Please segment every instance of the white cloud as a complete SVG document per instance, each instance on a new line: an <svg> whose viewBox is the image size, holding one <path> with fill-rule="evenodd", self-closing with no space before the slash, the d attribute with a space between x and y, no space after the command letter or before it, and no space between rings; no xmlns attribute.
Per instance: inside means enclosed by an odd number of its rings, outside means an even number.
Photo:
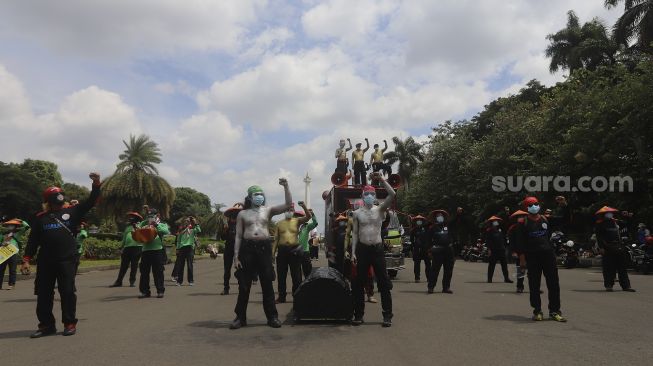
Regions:
<svg viewBox="0 0 653 366"><path fill-rule="evenodd" d="M239 58L246 60L256 60L267 54L274 54L279 52L287 41L294 37L294 33L285 27L276 27L274 28L270 28L265 30L249 43L252 45L247 46L244 51L240 53Z"/></svg>
<svg viewBox="0 0 653 366"><path fill-rule="evenodd" d="M343 0L332 0L320 3L303 14L302 19L302 24L305 32L311 37L320 39L327 38L337 38L348 42L359 43L368 35L378 28L381 17L385 16L394 10L397 5L398 1L386 1L364 0L353 1Z"/></svg>
<svg viewBox="0 0 653 366"><path fill-rule="evenodd" d="M14 37L24 37L63 52L74 52L90 56L112 57L134 53L143 55L152 52L171 52L177 50L219 50L234 51L247 26L257 19L257 13L263 10L267 2L263 0L218 1L192 0L181 1L173 0L63 0L57 1L40 0L36 1L12 1L3 3L0 21L8 25L5 29L5 34Z"/></svg>

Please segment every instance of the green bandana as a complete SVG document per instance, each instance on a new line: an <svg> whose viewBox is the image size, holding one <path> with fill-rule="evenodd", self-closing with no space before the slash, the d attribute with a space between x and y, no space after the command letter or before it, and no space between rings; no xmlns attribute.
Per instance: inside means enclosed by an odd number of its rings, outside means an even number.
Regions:
<svg viewBox="0 0 653 366"><path fill-rule="evenodd" d="M255 193L263 193L263 189L259 186L258 185L254 185L250 187L249 187L247 191L249 197L250 195L250 197Z"/></svg>

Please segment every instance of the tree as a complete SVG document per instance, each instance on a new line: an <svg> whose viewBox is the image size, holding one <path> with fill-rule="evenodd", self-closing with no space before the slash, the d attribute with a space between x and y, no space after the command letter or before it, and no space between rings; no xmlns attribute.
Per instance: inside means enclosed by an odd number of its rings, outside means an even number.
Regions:
<svg viewBox="0 0 653 366"><path fill-rule="evenodd" d="M70 183L66 182L60 187L64 190L66 198L68 201L72 200L76 200L81 201L86 199L90 195L90 191L88 188L78 185L74 183Z"/></svg>
<svg viewBox="0 0 653 366"><path fill-rule="evenodd" d="M103 191L99 209L101 213L116 218L121 218L128 211L140 211L143 204L147 204L151 207L158 209L164 219L168 217L175 196L175 192L165 179L159 176L156 164L162 163L160 151L157 144L144 134L137 137L130 136L129 142L122 140L126 148L119 156L120 161L115 172L103 182Z"/></svg>
<svg viewBox="0 0 653 366"><path fill-rule="evenodd" d="M19 165L20 169L33 175L36 179L42 189L44 189L50 186L54 186L61 187L63 183L62 177L58 170L58 166L54 163L47 161L41 160L25 159L23 163Z"/></svg>
<svg viewBox="0 0 653 366"><path fill-rule="evenodd" d="M8 218L18 217L16 218L27 219L36 213L41 210L42 196L42 190L40 184L35 180L33 175L12 164L7 164L0 162L0 216L5 216Z"/></svg>
<svg viewBox="0 0 653 366"><path fill-rule="evenodd" d="M185 216L192 215L200 218L211 214L211 202L209 197L205 194L188 187L174 187L175 195L175 199L172 206L170 218L172 222L176 222L181 218Z"/></svg>
<svg viewBox="0 0 653 366"><path fill-rule="evenodd" d="M560 69L567 69L571 73L580 68L586 68L592 70L601 65L614 64L615 60L615 55L618 49L617 45L609 36L606 26L597 18L585 23L581 28L579 19L573 11L569 11L567 24L565 28L553 34L549 34L546 38L551 42L546 50L546 56L552 58L549 69L552 74Z"/></svg>
<svg viewBox="0 0 653 366"><path fill-rule="evenodd" d="M217 203L212 205L213 212L205 216L201 219L202 231L203 234L209 236L216 236L216 234L220 234L222 236L224 228L226 225L226 218L221 210L223 208L227 206L222 203Z"/></svg>
<svg viewBox="0 0 653 366"><path fill-rule="evenodd" d="M392 165L398 162L398 173L403 179L406 189L409 189L410 180L418 165L424 158L421 152L421 145L414 141L413 137L408 137L403 141L397 137L393 137L392 140L395 146L395 151L384 153L384 159L388 165Z"/></svg>
<svg viewBox="0 0 653 366"><path fill-rule="evenodd" d="M651 42L653 42L653 0L624 0L624 12L616 22L613 28L613 34L616 41L620 44L627 46L634 39L636 39L635 47L651 52ZM615 7L623 0L605 0L605 5L608 9Z"/></svg>

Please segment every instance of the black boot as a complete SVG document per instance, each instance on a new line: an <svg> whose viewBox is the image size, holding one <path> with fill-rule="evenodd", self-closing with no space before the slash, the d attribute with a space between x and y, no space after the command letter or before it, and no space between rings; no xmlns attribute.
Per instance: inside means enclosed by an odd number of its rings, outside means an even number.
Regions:
<svg viewBox="0 0 653 366"><path fill-rule="evenodd" d="M267 325L273 328L279 328L283 325L282 324L278 318L273 318L269 320L268 321Z"/></svg>
<svg viewBox="0 0 653 366"><path fill-rule="evenodd" d="M247 326L247 322L244 320L239 319L241 318L236 318L231 324L229 328L233 330L238 329L239 329L242 327Z"/></svg>
<svg viewBox="0 0 653 366"><path fill-rule="evenodd" d="M30 338L40 338L46 336L55 335L57 331L55 327L51 326L52 327L39 328L37 331L30 335Z"/></svg>

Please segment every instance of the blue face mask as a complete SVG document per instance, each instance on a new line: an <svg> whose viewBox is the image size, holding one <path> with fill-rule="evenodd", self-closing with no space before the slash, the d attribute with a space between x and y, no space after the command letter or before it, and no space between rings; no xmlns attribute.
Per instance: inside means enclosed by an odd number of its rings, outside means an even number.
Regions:
<svg viewBox="0 0 653 366"><path fill-rule="evenodd" d="M416 225L420 226L424 223L422 221L416 221Z"/></svg>
<svg viewBox="0 0 653 366"><path fill-rule="evenodd" d="M528 207L528 212L533 215L538 213L540 210L540 206L538 205L532 205Z"/></svg>
<svg viewBox="0 0 653 366"><path fill-rule="evenodd" d="M374 204L374 203L376 199L374 195L365 195L363 198L364 203L369 206Z"/></svg>
<svg viewBox="0 0 653 366"><path fill-rule="evenodd" d="M254 195L252 198L252 204L257 207L263 205L265 198L263 195Z"/></svg>
<svg viewBox="0 0 653 366"><path fill-rule="evenodd" d="M444 221L444 217L442 216L436 216L436 222L441 223L445 222Z"/></svg>
<svg viewBox="0 0 653 366"><path fill-rule="evenodd" d="M606 213L604 217L607 219L612 219L613 217L613 213Z"/></svg>

